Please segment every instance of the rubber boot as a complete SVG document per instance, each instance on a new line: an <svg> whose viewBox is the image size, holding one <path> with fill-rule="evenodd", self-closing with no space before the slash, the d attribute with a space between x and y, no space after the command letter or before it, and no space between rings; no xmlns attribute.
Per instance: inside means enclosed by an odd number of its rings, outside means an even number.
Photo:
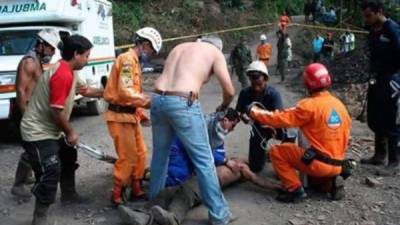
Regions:
<svg viewBox="0 0 400 225"><path fill-rule="evenodd" d="M373 156L370 158L361 159L360 163L363 164L380 165L384 165L385 163L386 154L388 146L388 139L380 135L375 134L375 149L374 156Z"/></svg>
<svg viewBox="0 0 400 225"><path fill-rule="evenodd" d="M63 205L70 204L79 204L86 203L90 200L89 199L80 195L76 192L75 183L75 172L72 172L68 174L62 174L60 179L61 197L61 202Z"/></svg>
<svg viewBox="0 0 400 225"><path fill-rule="evenodd" d="M112 188L112 193L111 202L116 206L118 206L124 202L123 199L122 195L123 193L123 189L122 187L118 185L114 185L113 190Z"/></svg>
<svg viewBox="0 0 400 225"><path fill-rule="evenodd" d="M400 149L399 142L399 138L395 137L390 137L389 139L388 164L385 168L382 169L377 171L377 175L382 176L394 176L400 174Z"/></svg>
<svg viewBox="0 0 400 225"><path fill-rule="evenodd" d="M147 213L143 211L137 210L133 210L126 206L120 205L119 204L118 209L119 213L123 223L125 224L136 225L147 225L152 224L152 217Z"/></svg>
<svg viewBox="0 0 400 225"><path fill-rule="evenodd" d="M344 180L341 176L337 176L337 177L332 178L332 188L330 192L329 191L328 196L330 199L335 201L343 199L345 197Z"/></svg>
<svg viewBox="0 0 400 225"><path fill-rule="evenodd" d="M31 198L32 196L31 192L25 184L29 173L31 174L31 167L28 163L21 160L19 160L15 176L15 179L14 184L11 190L12 194L18 197L25 198Z"/></svg>
<svg viewBox="0 0 400 225"><path fill-rule="evenodd" d="M303 187L299 187L299 188L293 191L283 191L278 195L276 199L281 202L288 203L296 203L300 202L306 198L307 196L307 195L304 190Z"/></svg>
<svg viewBox="0 0 400 225"><path fill-rule="evenodd" d="M131 194L130 199L131 201L140 200L144 200L146 199L146 195L145 192L142 191L142 187L141 180L139 180L135 179L137 180L132 180L131 189Z"/></svg>
<svg viewBox="0 0 400 225"><path fill-rule="evenodd" d="M33 219L31 225L47 225L47 218L49 206L48 204L43 204L36 200L35 205L33 216Z"/></svg>

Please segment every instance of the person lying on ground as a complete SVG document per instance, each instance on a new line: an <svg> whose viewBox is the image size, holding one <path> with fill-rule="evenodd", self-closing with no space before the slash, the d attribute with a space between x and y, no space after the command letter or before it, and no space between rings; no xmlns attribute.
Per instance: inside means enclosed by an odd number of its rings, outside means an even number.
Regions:
<svg viewBox="0 0 400 225"><path fill-rule="evenodd" d="M198 182L194 174L192 163L187 155L182 144L177 137L171 147L171 151L166 186L169 187L163 190L158 196L141 208L130 208L126 206L118 206L123 222L134 225L143 224L182 224L188 211L202 202L202 200L198 186ZM226 187L240 180L248 180L259 186L268 189L280 189L280 185L273 182L265 178L258 176L251 171L248 165L244 160L232 158L233 159L225 159L224 139L227 134L232 131L239 121L239 114L234 110L229 108L224 116L219 113L212 114L206 117L209 139L212 150L218 178L221 187Z"/></svg>

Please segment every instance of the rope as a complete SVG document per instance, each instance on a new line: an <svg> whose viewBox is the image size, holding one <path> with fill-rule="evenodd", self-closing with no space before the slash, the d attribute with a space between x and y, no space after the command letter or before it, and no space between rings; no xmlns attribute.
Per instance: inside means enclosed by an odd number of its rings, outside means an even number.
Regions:
<svg viewBox="0 0 400 225"><path fill-rule="evenodd" d="M163 39L163 43L179 40L187 39L214 34L218 34L231 32L245 30L253 29L262 27L266 27L278 24L276 23L264 23L266 24L262 24L246 26L239 27L208 32L198 34L194 34L175 37ZM348 30L347 29L331 27L304 24L294 23L290 23L289 27L293 26L302 27L313 29L325 30L342 31L344 32ZM133 47L136 45L134 44L128 44L124 45L116 46L115 49L123 49ZM358 30L349 30L354 33L364 34L368 34L368 32L367 31L356 29Z"/></svg>

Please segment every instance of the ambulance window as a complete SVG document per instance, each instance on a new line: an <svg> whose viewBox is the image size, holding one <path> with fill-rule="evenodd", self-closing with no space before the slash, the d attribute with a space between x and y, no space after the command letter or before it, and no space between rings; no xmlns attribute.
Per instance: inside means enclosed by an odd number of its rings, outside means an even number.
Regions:
<svg viewBox="0 0 400 225"><path fill-rule="evenodd" d="M0 31L0 55L23 55L25 54L35 46L37 38L37 30L26 30L22 31Z"/></svg>

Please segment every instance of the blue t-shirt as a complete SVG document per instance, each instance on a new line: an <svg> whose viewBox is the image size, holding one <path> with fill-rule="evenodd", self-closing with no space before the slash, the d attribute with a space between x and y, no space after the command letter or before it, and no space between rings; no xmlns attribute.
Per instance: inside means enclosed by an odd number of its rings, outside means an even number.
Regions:
<svg viewBox="0 0 400 225"><path fill-rule="evenodd" d="M313 49L314 53L320 53L322 49L324 41L325 40L321 37L317 38L314 38L312 43L313 47Z"/></svg>
<svg viewBox="0 0 400 225"><path fill-rule="evenodd" d="M174 137L170 150L170 155L166 183L166 187L175 186L180 185L193 176L194 172L193 165L189 157L186 152L184 147L178 137ZM212 150L214 160L214 164L217 166L222 165L225 161L225 152L224 145L222 145Z"/></svg>

